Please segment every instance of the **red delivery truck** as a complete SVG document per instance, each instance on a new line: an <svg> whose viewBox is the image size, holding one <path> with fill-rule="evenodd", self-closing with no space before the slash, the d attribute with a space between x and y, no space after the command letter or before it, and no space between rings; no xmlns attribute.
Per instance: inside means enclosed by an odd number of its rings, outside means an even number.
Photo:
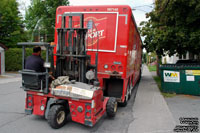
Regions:
<svg viewBox="0 0 200 133"><path fill-rule="evenodd" d="M95 54L98 50L98 68L97 73L100 84L104 91L104 96L116 97L118 101L122 106L126 106L127 102L131 95L131 91L139 80L141 75L142 53L142 43L131 8L125 5L112 5L108 6L61 6L57 8L56 17L56 22L55 27L58 28L62 27L62 15L66 13L84 13L84 28L88 28L88 32L85 39L87 46L86 45L87 54L91 55L91 64L95 64ZM80 26L79 17L73 19L72 27L76 28ZM55 44L58 44L58 33L56 29L55 33ZM68 18L66 18L66 26L68 26L69 22ZM56 53L56 48L54 52ZM90 25L94 24L94 26Z"/></svg>
<svg viewBox="0 0 200 133"><path fill-rule="evenodd" d="M71 116L71 120L88 126L94 126L96 123L104 114L106 112L108 117L114 117L117 111L118 103L124 106L126 106L132 90L141 77L141 67L142 43L130 6L62 6L58 7L56 12L55 37L55 41L53 46L48 43L42 42L28 42L18 43L18 45L22 46L22 69L20 72L22 75L22 87L26 92L25 113L31 115L31 114L45 116L50 126L56 129L62 127L66 123L68 114ZM37 72L33 70L29 70L25 69L26 48L31 46L41 46L46 48L46 59L44 65L46 72ZM49 71L50 69L56 79L51 82L49 79Z"/></svg>

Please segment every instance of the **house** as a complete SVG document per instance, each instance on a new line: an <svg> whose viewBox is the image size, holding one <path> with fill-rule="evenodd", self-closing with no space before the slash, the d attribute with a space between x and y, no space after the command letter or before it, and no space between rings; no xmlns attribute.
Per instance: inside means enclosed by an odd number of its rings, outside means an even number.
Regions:
<svg viewBox="0 0 200 133"><path fill-rule="evenodd" d="M177 56L177 54L172 55L174 56L165 55L167 56L162 56L162 64L174 64L178 61L177 60L181 59Z"/></svg>
<svg viewBox="0 0 200 133"><path fill-rule="evenodd" d="M172 56L170 56L166 54L166 56L162 56L162 64L174 64L179 60L199 60L199 56L197 55L195 55L191 53L187 52L185 55L179 56L177 55L179 54L175 54Z"/></svg>

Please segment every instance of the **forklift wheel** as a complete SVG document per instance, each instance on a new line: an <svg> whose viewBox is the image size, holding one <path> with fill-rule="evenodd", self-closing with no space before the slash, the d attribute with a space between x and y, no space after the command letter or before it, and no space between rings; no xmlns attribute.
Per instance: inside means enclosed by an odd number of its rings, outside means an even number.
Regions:
<svg viewBox="0 0 200 133"><path fill-rule="evenodd" d="M116 98L112 97L110 97L108 101L106 106L106 110L108 117L114 117L117 111L117 106L118 104Z"/></svg>
<svg viewBox="0 0 200 133"><path fill-rule="evenodd" d="M63 107L65 106L59 105L53 105L50 109L49 111L47 120L49 124L52 128L56 129L60 128L65 125L67 118L67 112L65 108Z"/></svg>

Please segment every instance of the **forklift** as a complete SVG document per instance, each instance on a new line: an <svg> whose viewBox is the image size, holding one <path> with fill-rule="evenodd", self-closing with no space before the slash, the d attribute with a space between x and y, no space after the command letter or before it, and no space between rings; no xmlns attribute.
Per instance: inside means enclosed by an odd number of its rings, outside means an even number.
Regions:
<svg viewBox="0 0 200 133"><path fill-rule="evenodd" d="M117 110L117 102L116 98L112 97L106 97L103 95L103 91L97 78L98 50L96 51L95 58L95 64L91 64L91 56L87 54L86 48L87 46L85 38L87 34L88 28L84 28L84 14L80 13L64 13L62 16L62 23L61 28L57 28L56 30L58 34L58 42L56 46L48 43L42 42L26 42L18 43L18 45L22 46L22 70L18 72L20 72L22 76L22 87L26 92L25 113L29 115L33 114L34 115L44 116L47 120L50 126L55 129L61 128L65 124L67 120L67 116L70 115L72 121L80 123L91 127L95 125L96 123L106 112L108 117L115 117ZM44 65L46 72L37 72L30 70L25 69L26 48L36 46L37 46L44 47L46 50L46 59ZM73 17L79 18L79 27L73 27ZM50 70L55 78L50 84L49 79L50 75L49 72ZM90 22L90 26L95 27L95 24Z"/></svg>

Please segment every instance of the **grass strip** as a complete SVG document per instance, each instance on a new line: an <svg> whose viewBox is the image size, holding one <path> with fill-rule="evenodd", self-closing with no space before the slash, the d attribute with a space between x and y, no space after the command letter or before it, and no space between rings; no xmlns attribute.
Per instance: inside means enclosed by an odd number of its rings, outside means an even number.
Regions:
<svg viewBox="0 0 200 133"><path fill-rule="evenodd" d="M154 79L159 89L164 97L168 98L176 96L176 93L166 93L162 92L161 83L161 78L158 76L153 76Z"/></svg>

